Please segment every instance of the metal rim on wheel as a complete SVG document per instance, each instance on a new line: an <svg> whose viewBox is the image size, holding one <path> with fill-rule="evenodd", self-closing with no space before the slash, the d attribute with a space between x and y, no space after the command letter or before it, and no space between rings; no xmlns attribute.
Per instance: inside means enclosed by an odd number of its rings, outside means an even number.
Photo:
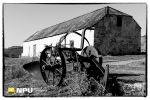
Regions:
<svg viewBox="0 0 150 100"><path fill-rule="evenodd" d="M42 76L44 80L48 85L53 86L58 86L63 82L63 78L65 77L66 68L65 61L63 55L57 48L53 47L48 47L44 49L41 54L40 59L40 68Z"/></svg>

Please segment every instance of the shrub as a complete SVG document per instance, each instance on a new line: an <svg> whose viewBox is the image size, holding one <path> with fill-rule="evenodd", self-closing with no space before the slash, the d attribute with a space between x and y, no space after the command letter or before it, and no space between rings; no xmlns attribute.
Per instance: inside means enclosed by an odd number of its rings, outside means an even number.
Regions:
<svg viewBox="0 0 150 100"><path fill-rule="evenodd" d="M123 87L124 93L124 95L127 96L146 96L146 84L144 83L136 83L132 84L123 84L122 89Z"/></svg>

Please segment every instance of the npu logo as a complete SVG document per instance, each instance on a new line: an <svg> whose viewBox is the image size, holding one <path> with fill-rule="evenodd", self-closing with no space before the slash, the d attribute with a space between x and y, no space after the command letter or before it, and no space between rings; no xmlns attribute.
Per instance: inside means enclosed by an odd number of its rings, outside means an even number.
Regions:
<svg viewBox="0 0 150 100"><path fill-rule="evenodd" d="M24 92L32 93L33 92L33 88L16 88L16 89L12 87L9 87L8 90L9 93L26 93Z"/></svg>

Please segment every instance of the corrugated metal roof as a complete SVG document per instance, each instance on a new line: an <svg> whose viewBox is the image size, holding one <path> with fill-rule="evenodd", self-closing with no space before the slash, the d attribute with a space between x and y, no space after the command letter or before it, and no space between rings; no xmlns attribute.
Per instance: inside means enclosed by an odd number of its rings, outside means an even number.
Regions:
<svg viewBox="0 0 150 100"><path fill-rule="evenodd" d="M84 28L91 27L101 20L106 14L120 15L131 16L129 15L124 13L112 8L107 6L108 7L105 7L101 9L99 9L89 13L83 15L67 21L63 22L53 26L49 27L37 32L29 37L29 38L24 41L25 42L36 40L49 37L52 36L59 35L64 33L76 31Z"/></svg>

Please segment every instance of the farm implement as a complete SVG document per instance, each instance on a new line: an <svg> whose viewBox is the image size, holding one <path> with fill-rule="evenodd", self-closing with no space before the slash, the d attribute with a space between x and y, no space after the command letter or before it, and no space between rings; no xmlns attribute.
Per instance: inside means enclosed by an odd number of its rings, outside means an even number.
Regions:
<svg viewBox="0 0 150 100"><path fill-rule="evenodd" d="M117 83L118 84L115 78L111 77L111 83L108 83L109 79L109 65L103 66L102 65L102 55L101 55L99 50L96 48L90 45L89 42L85 36L85 32L89 29L87 28L82 31L82 35L77 32L72 32L74 33L80 36L81 36L81 43L80 48L75 48L74 46L74 42L70 40L70 44L66 44L70 46L71 47L66 47L66 45L62 45L62 43L66 38L69 34L73 34L71 33L67 33L63 36L60 39L56 46L49 45L42 51L40 57L40 61L38 62L32 62L24 65L23 67L28 71L34 76L43 79L46 84L54 87L58 87L62 84L67 72L67 66L68 64L72 64L73 68L73 70L78 72L82 72L86 73L88 79L93 78L97 83L102 85L105 89L107 92L107 88L111 88L112 89L109 89L113 91L113 95L119 95L119 91L115 91L115 87ZM84 48L84 41L88 41L87 42L89 45ZM108 87L108 84L111 84L111 86ZM80 52L81 52L81 54L77 53Z"/></svg>

